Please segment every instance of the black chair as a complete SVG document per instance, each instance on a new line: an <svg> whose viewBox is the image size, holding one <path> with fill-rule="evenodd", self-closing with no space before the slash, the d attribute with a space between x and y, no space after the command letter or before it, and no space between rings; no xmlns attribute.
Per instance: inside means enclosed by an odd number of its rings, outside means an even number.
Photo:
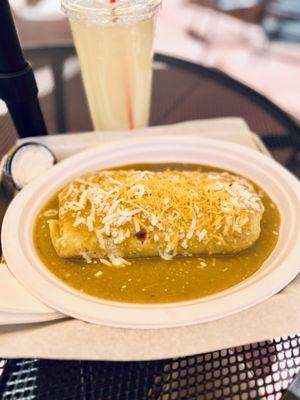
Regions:
<svg viewBox="0 0 300 400"><path fill-rule="evenodd" d="M263 27L270 41L282 41L289 42L300 43L300 4L299 0L278 0L273 2L272 2L267 6L266 11L265 17L263 21Z"/></svg>

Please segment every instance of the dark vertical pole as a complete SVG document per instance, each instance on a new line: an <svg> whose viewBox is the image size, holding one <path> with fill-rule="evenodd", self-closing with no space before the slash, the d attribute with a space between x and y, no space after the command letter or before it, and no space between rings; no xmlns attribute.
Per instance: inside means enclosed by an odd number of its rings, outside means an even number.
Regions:
<svg viewBox="0 0 300 400"><path fill-rule="evenodd" d="M25 60L19 41L9 5L8 0L0 0L0 98L5 101L14 122L17 131L20 137L43 135L47 134L47 130L40 107L38 99L38 90L31 66Z"/></svg>
<svg viewBox="0 0 300 400"><path fill-rule="evenodd" d="M54 77L55 83L55 93L54 97L55 105L57 132L61 133L65 133L67 129L66 122L65 98L64 92L63 71L63 61L57 54L56 62L52 64L52 69Z"/></svg>

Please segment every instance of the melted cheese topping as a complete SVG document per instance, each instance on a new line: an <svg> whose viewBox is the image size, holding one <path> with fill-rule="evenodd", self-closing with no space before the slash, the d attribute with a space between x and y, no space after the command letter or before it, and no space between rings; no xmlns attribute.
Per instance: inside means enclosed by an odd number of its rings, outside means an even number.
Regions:
<svg viewBox="0 0 300 400"><path fill-rule="evenodd" d="M157 172L130 170L112 170L93 173L76 180L64 188L59 195L60 204L59 217L71 216L73 223L73 227L80 229L83 225L90 232L94 232L98 240L100 248L105 251L109 261L104 260L106 264L110 263L116 266L121 266L128 262L124 260L118 255L117 246L133 235L151 234L154 242L159 242L159 255L163 258L168 260L174 258L180 246L188 255L189 241L196 238L205 245L214 239L223 244L228 236L247 234L247 228L250 214L257 214L261 216L264 210L260 197L249 182L243 178L227 173L202 173L198 171L180 171L168 170L161 172ZM87 262L91 262L89 254L82 254Z"/></svg>

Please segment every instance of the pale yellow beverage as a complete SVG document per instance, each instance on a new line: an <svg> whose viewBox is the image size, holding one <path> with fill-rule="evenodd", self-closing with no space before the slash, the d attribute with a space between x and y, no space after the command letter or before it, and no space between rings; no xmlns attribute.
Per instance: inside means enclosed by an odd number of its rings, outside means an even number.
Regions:
<svg viewBox="0 0 300 400"><path fill-rule="evenodd" d="M159 1L119 0L112 4L107 0L96 0L94 6L96 11L100 9L102 14L97 16L97 13L86 15L83 10L78 18L78 14L71 13L70 22L74 40L81 66L81 70L90 111L95 130L117 130L141 128L147 126L149 122L152 80L152 65L153 53L152 49L155 20L155 13L152 8L146 9L141 14L141 3L145 9L148 3L158 5ZM81 10L87 0L81 0ZM75 0L70 0L66 3L74 2L78 4Z"/></svg>

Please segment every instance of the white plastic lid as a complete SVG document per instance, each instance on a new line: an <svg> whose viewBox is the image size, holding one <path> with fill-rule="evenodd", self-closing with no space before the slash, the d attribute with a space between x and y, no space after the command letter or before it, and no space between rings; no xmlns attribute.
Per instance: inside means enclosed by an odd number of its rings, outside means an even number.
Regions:
<svg viewBox="0 0 300 400"><path fill-rule="evenodd" d="M99 22L101 23L133 21L147 19L153 17L156 13L160 5L162 0L117 0L113 1L109 0L62 0L61 2L63 10L64 10L70 19L77 19L87 21L93 23Z"/></svg>
<svg viewBox="0 0 300 400"><path fill-rule="evenodd" d="M42 145L35 143L27 143L15 151L11 159L11 177L15 185L18 189L22 189L24 187L33 180L51 168L55 164L55 159L53 155L49 149Z"/></svg>

